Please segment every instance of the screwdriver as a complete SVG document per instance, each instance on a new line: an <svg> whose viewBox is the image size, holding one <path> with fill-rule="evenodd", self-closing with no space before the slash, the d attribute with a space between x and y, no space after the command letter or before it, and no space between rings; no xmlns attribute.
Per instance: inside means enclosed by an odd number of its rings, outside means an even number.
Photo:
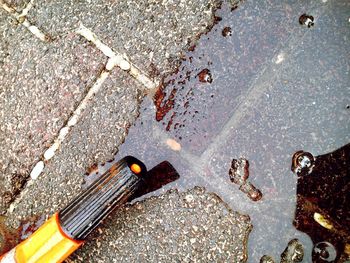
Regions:
<svg viewBox="0 0 350 263"><path fill-rule="evenodd" d="M147 172L146 166L140 161L134 157L130 156L126 156L113 165L99 178L62 210L56 213L28 238L19 244L14 248L0 257L0 263L32 263L36 262L41 263L54 263L63 261L83 244L87 237L100 223L105 218L115 209L119 208L129 200L145 182L144 178Z"/></svg>

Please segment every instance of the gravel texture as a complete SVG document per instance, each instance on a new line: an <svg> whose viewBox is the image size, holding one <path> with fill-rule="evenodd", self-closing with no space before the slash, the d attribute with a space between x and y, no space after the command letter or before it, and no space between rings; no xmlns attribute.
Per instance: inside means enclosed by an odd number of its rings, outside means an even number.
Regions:
<svg viewBox="0 0 350 263"><path fill-rule="evenodd" d="M212 193L208 193L202 188L197 188L183 192L179 192L175 190L168 191L163 195L150 198L127 207L109 217L98 230L94 233L92 238L78 252L74 254L68 262L85 262L93 258L95 262L238 262L247 262L246 248L248 236L252 228L249 217L234 211L216 195Z"/></svg>
<svg viewBox="0 0 350 263"><path fill-rule="evenodd" d="M50 144L84 95L87 88L92 82L103 66L106 60L102 53L75 34L68 34L48 43L42 43L23 27L15 25L13 21L4 11L0 10L0 67L0 143L1 147L0 156L0 173L1 183L0 196L6 191L8 199L17 189L16 182L20 181L27 177L32 166ZM0 213L9 204L3 199L0 206Z"/></svg>
<svg viewBox="0 0 350 263"><path fill-rule="evenodd" d="M15 205L15 209L13 213L9 214L10 220L14 225L18 224L18 219L23 219L35 214L51 214L62 208L75 196L81 191L84 175L88 168L97 163L101 163L111 159L116 151L118 146L123 140L130 124L134 121L138 114L138 105L142 92L142 88L134 80L121 70L115 69L109 79L107 79L99 93L95 96L91 102L91 107L85 111L82 118L72 130L62 145L55 157L48 162L43 174L38 179L31 182L22 193L23 197Z"/></svg>
<svg viewBox="0 0 350 263"><path fill-rule="evenodd" d="M18 12L20 12L27 6L30 1L31 0L4 0L4 4L5 3L9 6L13 8Z"/></svg>
<svg viewBox="0 0 350 263"><path fill-rule="evenodd" d="M104 0L92 1L87 0L75 1L67 1L61 0L55 1L45 0L35 4L28 17L32 21L40 28L54 37L73 31L81 22L95 33L101 40L112 48L128 55L135 64L146 72L152 77L157 77L161 73L173 71L178 63L181 52L192 43L196 36L204 32L213 22L213 11L218 5L218 0L202 0L198 1L174 0L130 1L126 0L118 1L108 1Z"/></svg>

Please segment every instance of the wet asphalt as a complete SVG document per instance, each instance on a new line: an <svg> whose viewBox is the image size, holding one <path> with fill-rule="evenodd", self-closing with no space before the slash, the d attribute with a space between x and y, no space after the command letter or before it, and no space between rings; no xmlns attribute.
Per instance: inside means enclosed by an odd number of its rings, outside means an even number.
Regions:
<svg viewBox="0 0 350 263"><path fill-rule="evenodd" d="M336 149L349 142L350 127L349 116L350 95L349 78L349 4L345 1L244 1L238 5L224 2L219 10L215 11L220 3L215 1L152 1L141 3L130 1L111 3L102 0L71 3L46 1L36 2L27 15L28 20L50 36L51 42L43 43L6 12L0 8L0 96L0 140L1 212L6 214L13 226L32 215L49 215L63 207L82 190L86 171L95 164L131 154L144 161L149 168L165 160L169 161L180 174L180 179L153 194L159 197L145 198L109 218L94 235L89 243L72 257L72 262L121 262L126 261L183 262L257 262L266 253L277 260L291 239L298 238L304 246L304 262L310 262L312 243L307 235L296 230L292 224L295 208L297 179L290 169L291 159L295 151L302 149L320 155ZM77 124L72 128L53 158L45 162L44 173L35 180L30 179L30 171L53 141L105 67L108 58L91 43L74 32L81 22L92 30L106 45L126 56L155 83L164 83L160 100L156 89L150 90L121 69L115 68L88 105ZM249 160L249 181L264 194L260 201L254 202L231 181L229 175L232 159L242 158ZM300 25L299 18L304 12L315 17L314 26ZM27 1L8 1L20 12ZM205 187L213 195L201 189L187 190L197 186ZM252 223L253 229L248 238Z"/></svg>

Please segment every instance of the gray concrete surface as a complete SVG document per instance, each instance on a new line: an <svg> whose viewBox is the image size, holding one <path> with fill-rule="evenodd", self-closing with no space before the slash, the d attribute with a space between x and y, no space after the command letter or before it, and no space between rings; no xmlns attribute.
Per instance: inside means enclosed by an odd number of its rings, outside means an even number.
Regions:
<svg viewBox="0 0 350 263"><path fill-rule="evenodd" d="M292 157L295 151L302 149L317 155L332 151L350 142L349 106L350 102L349 67L349 4L341 1L302 1L288 2L274 1L266 2L246 1L233 13L226 7L216 13L223 18L213 30L202 37L193 52L188 52L179 72L168 78L174 82L165 88L168 97L175 88L174 107L161 122L154 121L156 110L152 102L145 100L141 107L143 111L135 126L131 128L125 143L119 149L118 157L131 153L152 166L165 159L171 162L182 176L174 185L181 190L193 185L202 185L221 196L233 208L250 215L254 228L250 236L248 262L257 262L265 254L278 258L290 239L298 238L305 248L304 262L310 262L312 244L308 236L296 230L292 223L294 217L296 184L297 179L290 169ZM241 157L248 159L250 163L250 181L263 192L263 200L253 203L240 192L237 186L230 183L228 174L232 159ZM298 17L305 12L315 15L315 26L310 28L299 25ZM196 76L204 68L210 69L213 79L212 83L201 83ZM181 151L173 151L166 142L167 138L175 139L181 146ZM232 36L222 37L222 29L231 26ZM146 141L139 134L152 134ZM170 131L165 130L171 121Z"/></svg>
<svg viewBox="0 0 350 263"><path fill-rule="evenodd" d="M0 193L3 197L4 192L8 191L8 199L3 201L0 208L2 214L16 191L15 181L25 180L35 162L52 142L59 130L63 126L74 109L85 94L95 77L104 66L106 59L101 52L76 35L68 34L49 44L43 43L22 26L11 24L15 21L1 9L0 14L0 51L0 63L1 67L0 76L0 139L1 143L0 160Z"/></svg>
<svg viewBox="0 0 350 263"><path fill-rule="evenodd" d="M141 5L125 2L112 5L108 2L102 2L98 4L90 2L69 3L63 2L35 2L27 17L45 33L52 37L51 43L42 43L27 31L1 10L3 37L1 41L1 53L4 58L2 63L4 69L1 76L1 85L5 87L2 105L2 132L0 136L4 146L1 153L2 193L6 192L6 198L2 199L2 212L15 197L18 191L14 185L22 186L32 167L52 141L91 85L107 60L98 50L75 33L80 22L94 31L102 41L121 53L126 53L139 68L144 69L152 63L163 69L162 73L174 69L175 64L168 56L178 59L183 49L213 22L213 10L218 4L204 1L200 3L166 2L159 6L157 2ZM110 133L110 139L119 131L118 137L110 140L106 146L106 140L99 140L106 135L99 134L100 122L90 123L90 133L79 139L88 147L77 154L72 146L68 146L69 156L74 154L75 158L62 157L60 161L65 159L74 160L81 158L82 164L85 160L84 155L94 156L94 160L90 160L81 167L79 163L67 165L81 168L76 174L83 174L85 169L95 162L107 161L97 154L108 150L110 154L116 151L117 147L122 141L128 126L137 115L135 108L140 97L129 98L128 85L137 86L130 83L130 77L124 76L122 89L114 104L101 103L101 112L91 117L105 123L106 134L109 134L107 126L115 127ZM109 101L110 94L103 91L99 97L101 101ZM14 89L17 85L23 89L23 98L19 98ZM105 118L103 107L112 114L112 118ZM19 3L18 11L23 4L12 0L11 7ZM114 122L116 118L123 119L122 123ZM95 146L98 152L89 152ZM59 174L63 171L59 169L54 173ZM149 72L151 77L156 77L153 73ZM83 132L88 132L82 127Z"/></svg>
<svg viewBox="0 0 350 263"><path fill-rule="evenodd" d="M69 135L52 161L48 163L41 178L25 188L21 201L17 204L14 212L10 218L17 219L13 223L18 223L18 219L24 219L34 214L52 214L59 209L63 208L66 204L82 190L83 176L90 167L95 164L112 159L116 150L118 145L122 143L127 131L127 127L134 121L138 113L138 103L142 96L143 90L131 77L119 69L115 69L104 84L103 88L92 100L89 108L87 109L78 125L74 127Z"/></svg>
<svg viewBox="0 0 350 263"><path fill-rule="evenodd" d="M94 262L245 262L247 257L246 247L251 226L249 217L233 211L215 194L205 192L204 188L197 188L180 193L174 189L158 197L152 197L121 210L110 217L103 224L93 235L90 240L79 252L72 256L68 262L86 262L93 254Z"/></svg>
<svg viewBox="0 0 350 263"><path fill-rule="evenodd" d="M70 32L81 22L96 33L106 44L122 53L126 53L136 65L152 77L158 77L162 74L174 70L180 59L180 54L190 43L194 42L197 36L213 23L212 11L218 6L219 1L215 0L186 1L182 0L159 1L161 0L135 2L135 1L84 1L75 2L59 1L41 1L36 4L27 17L34 23L54 37Z"/></svg>
<svg viewBox="0 0 350 263"><path fill-rule="evenodd" d="M213 24L213 11L218 3L206 1L196 2L157 2L140 5L128 2L113 5L102 1L98 4L87 2L68 4L64 2L36 2L28 15L29 21L35 24L46 34L51 36L50 43L42 43L1 9L1 63L3 70L0 78L3 89L1 105L2 112L1 127L4 131L1 135L4 150L1 154L3 178L3 191L12 192L11 200L3 200L2 212L12 203L6 220L10 225L18 227L20 221L34 215L49 215L63 207L82 190L83 176L89 166L112 158L125 137L128 129L138 115L139 104L146 91L144 87L120 69L114 69L102 88L90 102L80 121L71 130L52 160L46 161L44 172L37 180L28 179L30 169L50 145L100 73L107 59L97 49L74 32L80 22L94 31L103 42L119 52L126 53L137 66L152 78L173 70L177 66L183 50L194 42L200 33ZM86 246L75 257L83 261L102 262L120 261L131 256L128 241L139 247L134 261L142 258L150 260L199 260L205 257L209 260L231 259L238 262L246 261L246 245L251 226L247 217L234 212L216 196L199 189L183 194L169 193L159 198L154 198L133 206L117 220L102 226L105 239L96 238L97 248ZM157 222L169 221L168 230L162 234L154 231L155 225L149 220L155 213ZM26 2L8 1L18 12L24 8ZM115 235L126 236L130 228L134 229L131 239L115 239ZM113 252L116 244L126 249L118 255ZM21 174L20 182L13 182L13 174ZM128 226L123 234L119 232L120 223ZM152 248L142 246L146 239L151 240ZM149 225L139 222L138 216L150 221ZM176 256L169 254L169 250L178 252ZM151 236L156 233L161 234L162 238ZM189 232L189 228L200 233ZM195 222L201 225L196 228ZM141 235L140 228L145 230Z"/></svg>

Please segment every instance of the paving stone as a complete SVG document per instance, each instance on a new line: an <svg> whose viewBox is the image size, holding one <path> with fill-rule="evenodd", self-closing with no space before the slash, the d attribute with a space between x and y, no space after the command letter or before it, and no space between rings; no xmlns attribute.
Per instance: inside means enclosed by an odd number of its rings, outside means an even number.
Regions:
<svg viewBox="0 0 350 263"><path fill-rule="evenodd" d="M93 235L94 237L72 256L68 262L86 262L87 260L97 262L221 262L247 262L246 248L248 236L252 227L248 216L242 215L228 207L217 195L205 192L203 188L195 188L186 192L170 191L160 196L147 199L112 214Z"/></svg>
<svg viewBox="0 0 350 263"><path fill-rule="evenodd" d="M59 150L55 156L48 162L43 174L38 179L33 181L23 192L23 197L20 202L15 204L15 210L10 216L10 222L18 225L18 219L23 219L35 214L42 214L49 215L62 208L75 196L81 192L84 175L89 167L97 163L101 163L111 159L126 135L128 127L135 119L138 114L138 109L139 101L142 96L143 90L134 80L123 71L116 69L112 74L105 82L99 93L92 99L90 107L84 112L81 120L74 126Z"/></svg>
<svg viewBox="0 0 350 263"><path fill-rule="evenodd" d="M218 5L218 1L214 0L187 1L183 0L169 0L165 1L157 0L136 2L127 0L119 1L112 1L102 0L94 1L84 0L71 2L62 0L56 1L45 0L38 2L28 15L29 19L40 28L53 36L65 34L77 28L80 21L94 32L104 43L122 53L126 53L136 65L148 73L151 77L155 77L162 73L173 71L182 51L192 43L196 36L205 31L213 22L213 16L212 12Z"/></svg>
<svg viewBox="0 0 350 263"><path fill-rule="evenodd" d="M0 36L0 63L1 67L0 76L0 143L2 147L0 154L0 177L2 181L1 186L5 185L0 194L3 195L4 191L15 191L11 185L11 178L16 177L24 178L28 176L30 169L50 144L84 95L86 91L105 64L106 60L103 54L77 35L73 34L68 34L48 43L43 43L23 27L11 24L11 18L0 9ZM4 211L2 205L0 211Z"/></svg>

